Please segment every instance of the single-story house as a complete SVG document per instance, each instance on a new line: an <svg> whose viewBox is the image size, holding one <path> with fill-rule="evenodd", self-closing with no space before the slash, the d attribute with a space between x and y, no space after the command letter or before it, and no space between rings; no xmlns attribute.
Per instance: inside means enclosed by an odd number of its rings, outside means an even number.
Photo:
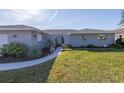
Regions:
<svg viewBox="0 0 124 93"><path fill-rule="evenodd" d="M73 46L74 47L78 47L90 45L94 45L102 47L105 47L111 44L115 43L115 31L109 30L105 30L89 29L76 30L70 29L65 29L61 30L63 29L53 30L54 29L50 30L44 30L44 32L46 32L50 35L51 35L52 40L56 40L54 39L57 38L63 37L64 39L64 44Z"/></svg>
<svg viewBox="0 0 124 93"><path fill-rule="evenodd" d="M39 48L42 48L46 46L46 43L49 38L52 42L53 40L53 44L56 45L56 41L58 43L64 43L66 45L70 45L74 47L78 47L90 45L92 44L93 45L105 47L111 44L115 43L115 42L117 35L124 34L124 29L121 29L121 32L118 31L120 31L119 29L115 30L109 30L91 29L84 29L80 30L68 29L51 29L41 30L37 28L29 26L23 25L7 25L3 26L0 26L0 47L4 44L6 44L14 41L24 43L30 47L35 46Z"/></svg>
<svg viewBox="0 0 124 93"><path fill-rule="evenodd" d="M7 25L3 26L0 26L0 46L3 46L1 45L6 44L14 41L16 42L20 42L25 44L29 46L31 46L44 47L45 43L46 38L45 40L47 34L41 31L41 30L34 27L22 25Z"/></svg>

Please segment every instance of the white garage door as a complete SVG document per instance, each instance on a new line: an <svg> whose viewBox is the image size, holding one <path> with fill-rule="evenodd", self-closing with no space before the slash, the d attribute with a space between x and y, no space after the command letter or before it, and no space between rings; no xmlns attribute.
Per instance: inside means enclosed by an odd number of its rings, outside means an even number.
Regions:
<svg viewBox="0 0 124 93"><path fill-rule="evenodd" d="M8 43L8 35L6 34L0 34L0 47L3 45Z"/></svg>

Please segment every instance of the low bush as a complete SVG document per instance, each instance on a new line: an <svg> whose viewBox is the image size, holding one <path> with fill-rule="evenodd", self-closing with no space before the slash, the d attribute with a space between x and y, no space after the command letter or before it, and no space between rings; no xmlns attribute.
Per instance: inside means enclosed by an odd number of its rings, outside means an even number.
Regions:
<svg viewBox="0 0 124 93"><path fill-rule="evenodd" d="M121 35L116 41L116 44L120 46L121 44L124 48L124 39Z"/></svg>
<svg viewBox="0 0 124 93"><path fill-rule="evenodd" d="M27 46L21 43L15 42L11 42L11 43L3 45L0 49L2 57L3 56L9 57L7 56L12 57L24 57L26 54L27 50Z"/></svg>
<svg viewBox="0 0 124 93"><path fill-rule="evenodd" d="M42 49L43 55L43 56L47 56L50 52L50 48L45 47L45 48Z"/></svg>
<svg viewBox="0 0 124 93"><path fill-rule="evenodd" d="M72 45L68 45L69 48L72 48Z"/></svg>
<svg viewBox="0 0 124 93"><path fill-rule="evenodd" d="M85 48L87 47L83 45L81 46L79 47L81 48Z"/></svg>
<svg viewBox="0 0 124 93"><path fill-rule="evenodd" d="M120 44L111 44L107 47L112 48L122 48L124 47Z"/></svg>
<svg viewBox="0 0 124 93"><path fill-rule="evenodd" d="M53 46L53 41L49 39L47 39L45 43L46 47L49 48Z"/></svg>
<svg viewBox="0 0 124 93"><path fill-rule="evenodd" d="M38 58L42 56L42 51L34 47L32 49L31 47L27 53L27 57L33 59Z"/></svg>
<svg viewBox="0 0 124 93"><path fill-rule="evenodd" d="M72 48L72 46L70 45L64 45L64 48Z"/></svg>
<svg viewBox="0 0 124 93"><path fill-rule="evenodd" d="M90 44L85 47L87 48L98 48L98 46Z"/></svg>

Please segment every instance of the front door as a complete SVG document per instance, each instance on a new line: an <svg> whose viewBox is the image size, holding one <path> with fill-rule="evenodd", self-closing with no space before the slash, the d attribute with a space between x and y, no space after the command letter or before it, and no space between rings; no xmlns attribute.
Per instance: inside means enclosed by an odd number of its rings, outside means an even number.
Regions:
<svg viewBox="0 0 124 93"><path fill-rule="evenodd" d="M55 42L56 46L62 46L60 45L64 44L64 40L63 36L58 36L55 38Z"/></svg>

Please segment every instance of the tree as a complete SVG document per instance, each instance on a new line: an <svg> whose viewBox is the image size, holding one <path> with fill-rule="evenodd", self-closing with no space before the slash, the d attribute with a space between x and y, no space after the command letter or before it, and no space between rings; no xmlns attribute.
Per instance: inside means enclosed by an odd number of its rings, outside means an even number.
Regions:
<svg viewBox="0 0 124 93"><path fill-rule="evenodd" d="M124 11L122 11L121 17L121 21L119 22L119 26L122 27L124 27Z"/></svg>
<svg viewBox="0 0 124 93"><path fill-rule="evenodd" d="M124 47L124 37L123 39L121 34L120 36L116 41L117 46L118 45L122 45L120 46Z"/></svg>

